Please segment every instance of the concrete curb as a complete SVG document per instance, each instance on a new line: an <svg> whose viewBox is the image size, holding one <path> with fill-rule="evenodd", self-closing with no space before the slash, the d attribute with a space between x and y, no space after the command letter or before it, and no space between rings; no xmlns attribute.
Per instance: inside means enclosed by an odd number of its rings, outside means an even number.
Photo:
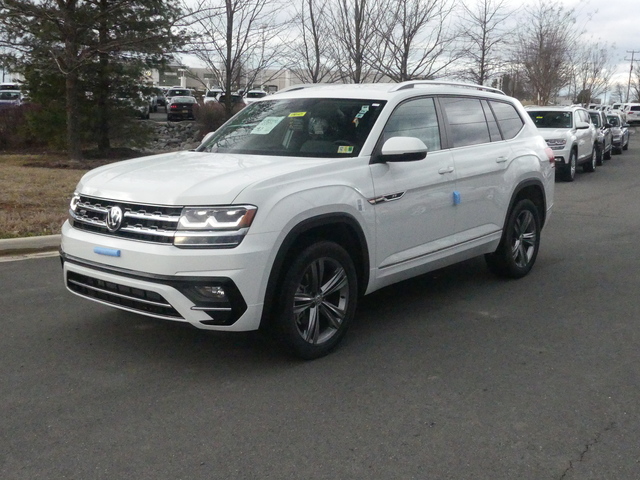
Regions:
<svg viewBox="0 0 640 480"><path fill-rule="evenodd" d="M35 253L54 252L58 251L61 240L61 235L53 235L8 239L0 239L0 257L9 256L15 256Z"/></svg>

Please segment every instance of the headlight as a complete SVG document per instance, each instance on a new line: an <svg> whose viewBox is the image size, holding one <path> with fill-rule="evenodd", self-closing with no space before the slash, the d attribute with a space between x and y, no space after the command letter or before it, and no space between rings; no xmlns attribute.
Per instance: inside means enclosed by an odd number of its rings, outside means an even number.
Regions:
<svg viewBox="0 0 640 480"><path fill-rule="evenodd" d="M248 231L257 211L257 207L248 205L240 206L208 207L186 207L182 210L174 240L174 246L189 248L232 248L239 245Z"/></svg>

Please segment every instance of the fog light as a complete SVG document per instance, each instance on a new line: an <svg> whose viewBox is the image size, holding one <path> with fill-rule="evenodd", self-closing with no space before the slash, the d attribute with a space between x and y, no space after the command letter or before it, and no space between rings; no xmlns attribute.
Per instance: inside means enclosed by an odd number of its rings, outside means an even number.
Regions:
<svg viewBox="0 0 640 480"><path fill-rule="evenodd" d="M194 290L201 296L214 301L227 301L227 296L223 287L221 286L193 286Z"/></svg>

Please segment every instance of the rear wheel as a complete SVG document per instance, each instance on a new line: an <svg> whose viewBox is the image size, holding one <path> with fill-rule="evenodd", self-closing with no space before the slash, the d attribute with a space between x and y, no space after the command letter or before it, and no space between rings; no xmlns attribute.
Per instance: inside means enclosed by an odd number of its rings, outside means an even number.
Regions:
<svg viewBox="0 0 640 480"><path fill-rule="evenodd" d="M596 152L596 165L600 166L603 165L604 152L603 154L603 152L604 146L597 145L595 148Z"/></svg>
<svg viewBox="0 0 640 480"><path fill-rule="evenodd" d="M527 199L523 199L516 203L509 215L501 241L495 252L484 256L490 270L497 275L510 278L519 278L524 276L531 270L536 259L539 247L541 226L539 213L534 203Z"/></svg>
<svg viewBox="0 0 640 480"><path fill-rule="evenodd" d="M312 359L321 357L329 353L342 339L354 316L357 302L357 277L353 261L345 249L333 242L323 241L311 245L298 254L288 268L280 287L280 294L277 301L276 322L280 340L288 351L304 359Z"/></svg>
<svg viewBox="0 0 640 480"><path fill-rule="evenodd" d="M586 172L594 172L596 168L597 162L597 154L595 146L592 150L591 158L588 162L583 164L583 171Z"/></svg>

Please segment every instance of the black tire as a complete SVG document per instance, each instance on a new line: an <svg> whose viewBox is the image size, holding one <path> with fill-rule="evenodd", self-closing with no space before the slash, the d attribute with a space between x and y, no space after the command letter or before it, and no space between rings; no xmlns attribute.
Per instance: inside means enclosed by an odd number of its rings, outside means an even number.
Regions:
<svg viewBox="0 0 640 480"><path fill-rule="evenodd" d="M602 157L606 160L610 160L612 157L613 144L608 146L610 147L608 151L604 152L604 157Z"/></svg>
<svg viewBox="0 0 640 480"><path fill-rule="evenodd" d="M275 325L279 340L289 352L301 358L309 360L321 357L332 351L343 338L355 314L358 292L356 271L352 259L345 249L335 243L328 241L321 241L307 247L298 254L289 266L280 285L276 309Z"/></svg>
<svg viewBox="0 0 640 480"><path fill-rule="evenodd" d="M570 182L574 181L576 172L577 156L577 152L573 149L570 154L569 163L562 168L559 173L562 180L566 182Z"/></svg>
<svg viewBox="0 0 640 480"><path fill-rule="evenodd" d="M534 203L527 199L519 200L509 214L500 244L494 253L485 255L486 262L490 270L498 276L510 278L520 278L528 274L535 262L539 248L541 227L539 213Z"/></svg>
<svg viewBox="0 0 640 480"><path fill-rule="evenodd" d="M597 156L596 149L595 146L592 150L591 157L587 162L583 164L583 170L584 172L588 172L590 173L595 172L597 164Z"/></svg>
<svg viewBox="0 0 640 480"><path fill-rule="evenodd" d="M623 145L622 150L628 150L629 145L629 141L627 139L627 142Z"/></svg>
<svg viewBox="0 0 640 480"><path fill-rule="evenodd" d="M612 149L613 153L614 154L621 154L624 147L615 147Z"/></svg>
<svg viewBox="0 0 640 480"><path fill-rule="evenodd" d="M603 152L604 146L597 145L595 148L596 152L596 165L599 166L603 165L604 154Z"/></svg>

